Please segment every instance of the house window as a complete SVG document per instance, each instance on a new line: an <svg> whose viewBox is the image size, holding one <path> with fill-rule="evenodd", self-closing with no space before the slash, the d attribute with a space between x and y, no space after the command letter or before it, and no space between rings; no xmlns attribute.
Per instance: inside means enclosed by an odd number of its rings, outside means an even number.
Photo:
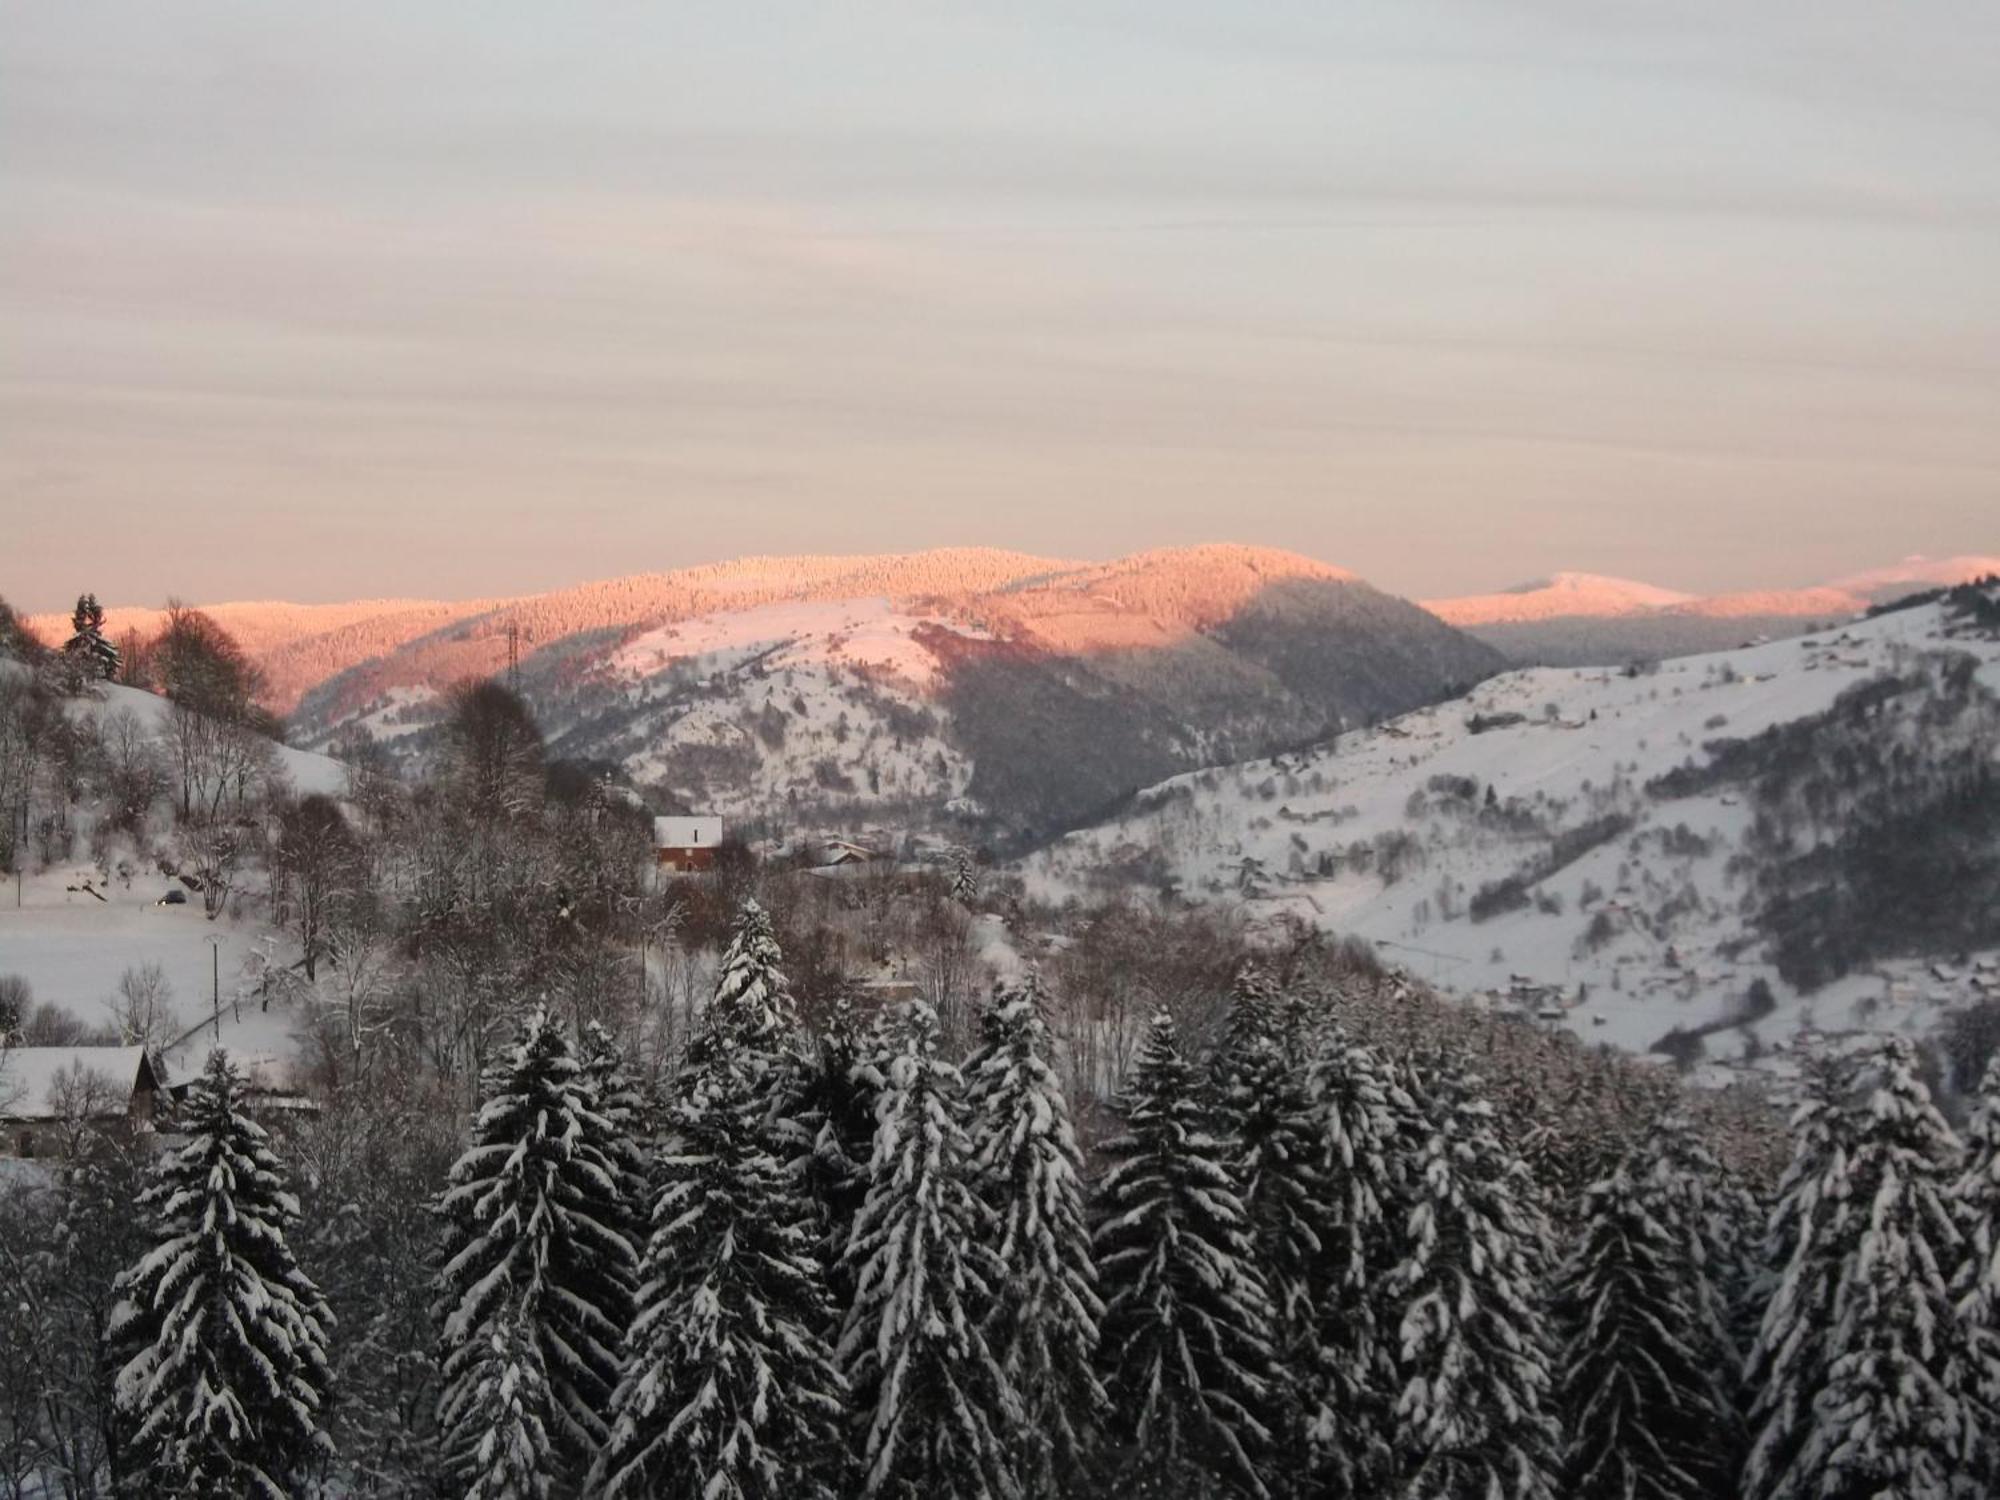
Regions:
<svg viewBox="0 0 2000 1500"><path fill-rule="evenodd" d="M19 1135L19 1155L25 1159L32 1159L35 1155L35 1140L33 1132L25 1130Z"/></svg>

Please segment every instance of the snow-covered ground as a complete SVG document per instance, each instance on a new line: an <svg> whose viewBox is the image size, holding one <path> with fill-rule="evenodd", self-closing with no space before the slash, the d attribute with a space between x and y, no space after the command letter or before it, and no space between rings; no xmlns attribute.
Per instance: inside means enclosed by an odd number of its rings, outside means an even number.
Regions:
<svg viewBox="0 0 2000 1500"><path fill-rule="evenodd" d="M295 1017L283 1008L262 1009L256 996L261 971L296 959L297 945L253 915L259 904L249 891L214 921L206 920L200 898L127 849L108 878L80 852L87 839L78 838L79 854L58 866L0 885L0 974L25 978L37 1004L53 1004L93 1030L113 1025L112 1001L126 972L156 963L171 986L170 1006L181 1022L163 1060L171 1082L199 1069L216 1036L216 996L221 996L221 1042L246 1063L288 1060L296 1050ZM98 719L129 711L153 734L163 733L171 710L165 699L131 688L102 684L92 696L73 700L71 712ZM279 745L276 754L295 792L339 795L345 787L345 768L328 757ZM160 905L170 889L186 895L185 905Z"/></svg>
<svg viewBox="0 0 2000 1500"><path fill-rule="evenodd" d="M1146 881L1165 877L1189 898L1242 901L1260 915L1289 912L1330 931L1373 940L1388 960L1482 1003L1516 1007L1640 1053L1672 1029L1721 1020L1757 977L1770 981L1780 1004L1755 1030L1721 1030L1707 1037L1707 1057L1723 1063L1764 1048L1763 1065L1781 1067L1801 1033L1929 1029L1950 1007L2000 987L2000 954L1932 972L1930 960L1881 963L1804 996L1784 985L1755 942L1743 945L1742 883L1730 870L1753 816L1736 790L1668 800L1646 795L1646 781L1694 759L1708 740L1742 737L1825 710L1841 691L1935 647L1976 652L1983 685L2000 691L2000 643L1947 636L1939 607L1890 614L1809 637L1670 661L1638 677L1603 669L1527 669L1491 679L1468 696L1301 753L1181 776L1144 792L1127 815L1072 835L1024 862L1032 891L1058 900L1121 868ZM1632 816L1634 826L1533 886L1540 903L1472 922L1466 904L1480 886L1518 872L1549 839L1494 826L1432 783L1461 777L1504 802L1516 799L1564 830L1614 811ZM1350 856L1355 844L1404 834L1416 842L1398 879ZM1473 716L1522 715L1520 723L1473 732ZM1595 945L1581 939L1600 912L1611 935Z"/></svg>
<svg viewBox="0 0 2000 1500"><path fill-rule="evenodd" d="M220 994L221 1042L244 1061L289 1058L296 1049L296 1017L286 1008L259 1009L255 980L265 962L287 963L296 957L296 945L253 917L204 919L198 896L179 906L156 905L164 891L179 884L153 873L134 877L129 888L114 878L101 901L75 888L99 877L87 864L27 876L20 884L21 906L17 908L13 881L0 892L0 973L28 980L36 1003L53 1003L93 1030L113 1025L111 1002L125 972L157 963L171 987L170 1006L180 1022L164 1061L172 1082L198 1071L216 1037L214 996Z"/></svg>
<svg viewBox="0 0 2000 1500"><path fill-rule="evenodd" d="M692 662L702 672L713 672L764 655L772 669L832 663L863 666L918 684L929 684L937 675L938 661L914 636L921 625L944 627L945 621L902 609L885 597L791 602L705 616L647 631L622 647L611 660L614 668L645 678L678 662Z"/></svg>
<svg viewBox="0 0 2000 1500"><path fill-rule="evenodd" d="M73 700L72 713L100 721L121 712L131 712L154 737L166 734L173 707L167 699L142 690L113 684L98 684L91 695ZM345 769L338 761L314 752L283 745L276 746L278 758L297 792L339 795L345 787Z"/></svg>

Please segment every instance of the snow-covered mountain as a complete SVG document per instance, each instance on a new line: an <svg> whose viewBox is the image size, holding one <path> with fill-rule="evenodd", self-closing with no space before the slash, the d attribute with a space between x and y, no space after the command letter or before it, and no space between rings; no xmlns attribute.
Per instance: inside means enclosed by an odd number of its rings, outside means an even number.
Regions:
<svg viewBox="0 0 2000 1500"><path fill-rule="evenodd" d="M1650 670L1536 668L1494 676L1460 700L1428 707L1305 751L1175 777L1142 793L1123 814L1035 853L1022 868L1041 895L1132 883L1299 919L1377 943L1385 956L1482 1002L1514 1007L1639 1052L1675 1040L1718 1061L1779 1058L1802 1030L1928 1029L1953 1007L2000 988L2000 600L1967 588L1956 597L1793 639L1670 661Z"/></svg>
<svg viewBox="0 0 2000 1500"><path fill-rule="evenodd" d="M1303 742L1449 695L1500 666L1494 652L1342 570L1278 550L1214 546L1143 553L1108 564L1081 564L978 549L858 558L761 559L602 583L495 606L357 663L305 692L291 719L296 740L323 747L362 730L411 754L421 753L451 683L508 669L511 650L519 653L518 680L560 755L611 763L674 802L742 817L970 818L998 837L1060 829L1172 771Z"/></svg>
<svg viewBox="0 0 2000 1500"><path fill-rule="evenodd" d="M2000 573L2000 556L1963 555L1944 559L1909 557L1898 563L1810 586L1699 596L1635 581L1583 573L1564 573L1497 593L1426 600L1423 607L1525 665L1611 665L1726 649L1757 638L1795 635L1821 624L1837 624L1878 605L1926 588L1949 586Z"/></svg>
<svg viewBox="0 0 2000 1500"><path fill-rule="evenodd" d="M1618 618L1648 614L1695 602L1697 596L1633 580L1586 573L1564 572L1492 594L1426 601L1425 607L1450 623L1464 628L1565 618Z"/></svg>

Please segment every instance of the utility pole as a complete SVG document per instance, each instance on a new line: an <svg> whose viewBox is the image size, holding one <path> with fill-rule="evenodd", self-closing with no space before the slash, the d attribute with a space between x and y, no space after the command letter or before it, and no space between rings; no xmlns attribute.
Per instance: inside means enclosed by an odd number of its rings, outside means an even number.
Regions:
<svg viewBox="0 0 2000 1500"><path fill-rule="evenodd" d="M219 963L220 938L214 935L208 935L204 940L211 946L212 960L212 993L213 1033L216 1046L220 1046Z"/></svg>
<svg viewBox="0 0 2000 1500"><path fill-rule="evenodd" d="M509 690L517 694L519 690L519 657L520 627L517 620L510 619L507 626L508 657L509 663Z"/></svg>

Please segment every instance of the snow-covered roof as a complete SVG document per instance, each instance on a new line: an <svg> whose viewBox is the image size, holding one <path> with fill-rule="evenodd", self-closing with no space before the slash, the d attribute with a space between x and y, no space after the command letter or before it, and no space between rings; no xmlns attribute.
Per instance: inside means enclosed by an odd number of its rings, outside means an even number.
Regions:
<svg viewBox="0 0 2000 1500"><path fill-rule="evenodd" d="M0 1120L43 1120L56 1118L58 1112L54 1097L60 1077L79 1067L105 1077L120 1092L106 1114L124 1115L132 1094L153 1076L143 1047L97 1047L14 1048L0 1054Z"/></svg>
<svg viewBox="0 0 2000 1500"><path fill-rule="evenodd" d="M718 816L678 816L674 817L655 817L654 822L654 845L660 849L713 848L723 840L723 820Z"/></svg>

